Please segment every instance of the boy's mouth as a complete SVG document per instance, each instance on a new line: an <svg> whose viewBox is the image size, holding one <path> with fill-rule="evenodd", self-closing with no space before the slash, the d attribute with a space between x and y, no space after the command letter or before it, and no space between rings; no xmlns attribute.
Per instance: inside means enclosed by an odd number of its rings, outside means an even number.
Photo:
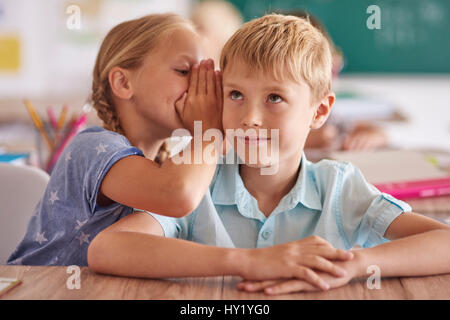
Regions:
<svg viewBox="0 0 450 320"><path fill-rule="evenodd" d="M242 142L246 144L255 144L264 143L270 140L270 137L249 136L248 136L237 136L237 139Z"/></svg>

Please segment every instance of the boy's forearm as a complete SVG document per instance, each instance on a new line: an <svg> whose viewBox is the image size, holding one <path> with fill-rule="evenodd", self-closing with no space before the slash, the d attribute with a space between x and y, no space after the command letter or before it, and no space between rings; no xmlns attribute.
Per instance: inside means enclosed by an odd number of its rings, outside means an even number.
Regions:
<svg viewBox="0 0 450 320"><path fill-rule="evenodd" d="M89 265L95 272L125 276L153 278L188 277L204 276L239 275L239 260L235 257L240 253L240 249L224 248L204 245L184 240L168 238L141 233L129 232L111 232L97 235L89 247L88 256Z"/></svg>
<svg viewBox="0 0 450 320"><path fill-rule="evenodd" d="M388 242L375 247L364 249L354 251L357 265L356 270L356 277L360 277L367 276L367 268L372 265L378 266L382 277L403 276L421 276L437 274L450 273L450 229L442 229L427 232L399 239Z"/></svg>

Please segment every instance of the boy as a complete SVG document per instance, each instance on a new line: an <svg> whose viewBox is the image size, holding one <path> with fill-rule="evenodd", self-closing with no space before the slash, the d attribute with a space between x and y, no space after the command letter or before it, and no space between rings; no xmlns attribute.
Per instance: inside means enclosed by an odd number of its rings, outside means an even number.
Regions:
<svg viewBox="0 0 450 320"><path fill-rule="evenodd" d="M237 147L236 152L245 164L226 164L219 166L214 179L199 207L186 218L177 219L139 212L124 218L98 235L90 245L88 255L89 266L97 272L144 277L209 276L225 274L242 276L246 281L239 284L239 288L252 291L264 289L269 295L305 290L327 289L343 285L355 277L364 276L368 265L378 265L382 276L408 276L434 274L450 272L450 227L420 215L412 213L409 205L377 190L365 181L359 170L349 163L325 160L314 165L305 158L303 147L310 128L320 128L327 119L335 98L330 88L331 76L331 58L329 46L324 36L305 19L280 15L268 15L243 25L224 46L221 59L224 93L223 129L253 130L251 134L226 137ZM248 155L263 148L271 149L273 143L278 144L277 152L272 152L268 160L257 157L255 162ZM132 245L113 240L112 234L133 232L136 236ZM272 175L260 175L260 169L272 167L277 168ZM346 251L356 245L363 246L362 250ZM264 129L272 133L263 136ZM131 247L135 250L120 250Z"/></svg>

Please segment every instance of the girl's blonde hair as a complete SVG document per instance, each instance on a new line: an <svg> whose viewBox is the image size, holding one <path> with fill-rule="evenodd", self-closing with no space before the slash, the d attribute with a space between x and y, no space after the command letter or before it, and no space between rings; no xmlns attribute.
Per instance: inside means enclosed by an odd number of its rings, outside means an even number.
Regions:
<svg viewBox="0 0 450 320"><path fill-rule="evenodd" d="M93 106L97 111L98 116L103 122L103 128L123 134L124 134L113 101L112 93L109 82L108 76L111 69L116 66L126 69L136 69L140 67L146 55L159 44L163 37L169 36L170 32L180 28L190 28L194 30L193 24L189 21L175 14L152 14L141 18L124 22L111 29L104 39L99 50L93 72L92 94L91 98Z"/></svg>
<svg viewBox="0 0 450 320"><path fill-rule="evenodd" d="M262 71L272 76L276 79L282 79L289 78L299 82L303 80L308 84L312 92L312 100L316 101L323 98L331 89L332 69L332 59L329 44L325 36L306 19L278 14L270 14L246 23L230 38L223 48L220 63L220 67L223 73L226 67L234 61L241 61L247 65L251 71Z"/></svg>

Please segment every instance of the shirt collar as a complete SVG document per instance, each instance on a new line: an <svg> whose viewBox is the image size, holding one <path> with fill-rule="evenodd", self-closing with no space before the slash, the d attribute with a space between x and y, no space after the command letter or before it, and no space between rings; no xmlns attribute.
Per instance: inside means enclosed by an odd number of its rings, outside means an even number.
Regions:
<svg viewBox="0 0 450 320"><path fill-rule="evenodd" d="M287 196L291 197L294 203L300 203L309 208L317 210L322 210L322 203L318 188L316 181L315 175L314 164L307 160L307 159L303 151L300 165L301 167L298 178L296 183Z"/></svg>
<svg viewBox="0 0 450 320"><path fill-rule="evenodd" d="M212 199L215 205L236 205L247 210L251 209L251 203L256 201L247 190L244 185L239 173L239 164L222 164L219 169L212 190ZM293 208L300 203L306 207L316 210L322 210L322 205L315 178L313 164L307 160L303 152L300 164L300 171L296 183L289 193L281 200L274 212L279 208L282 212Z"/></svg>

